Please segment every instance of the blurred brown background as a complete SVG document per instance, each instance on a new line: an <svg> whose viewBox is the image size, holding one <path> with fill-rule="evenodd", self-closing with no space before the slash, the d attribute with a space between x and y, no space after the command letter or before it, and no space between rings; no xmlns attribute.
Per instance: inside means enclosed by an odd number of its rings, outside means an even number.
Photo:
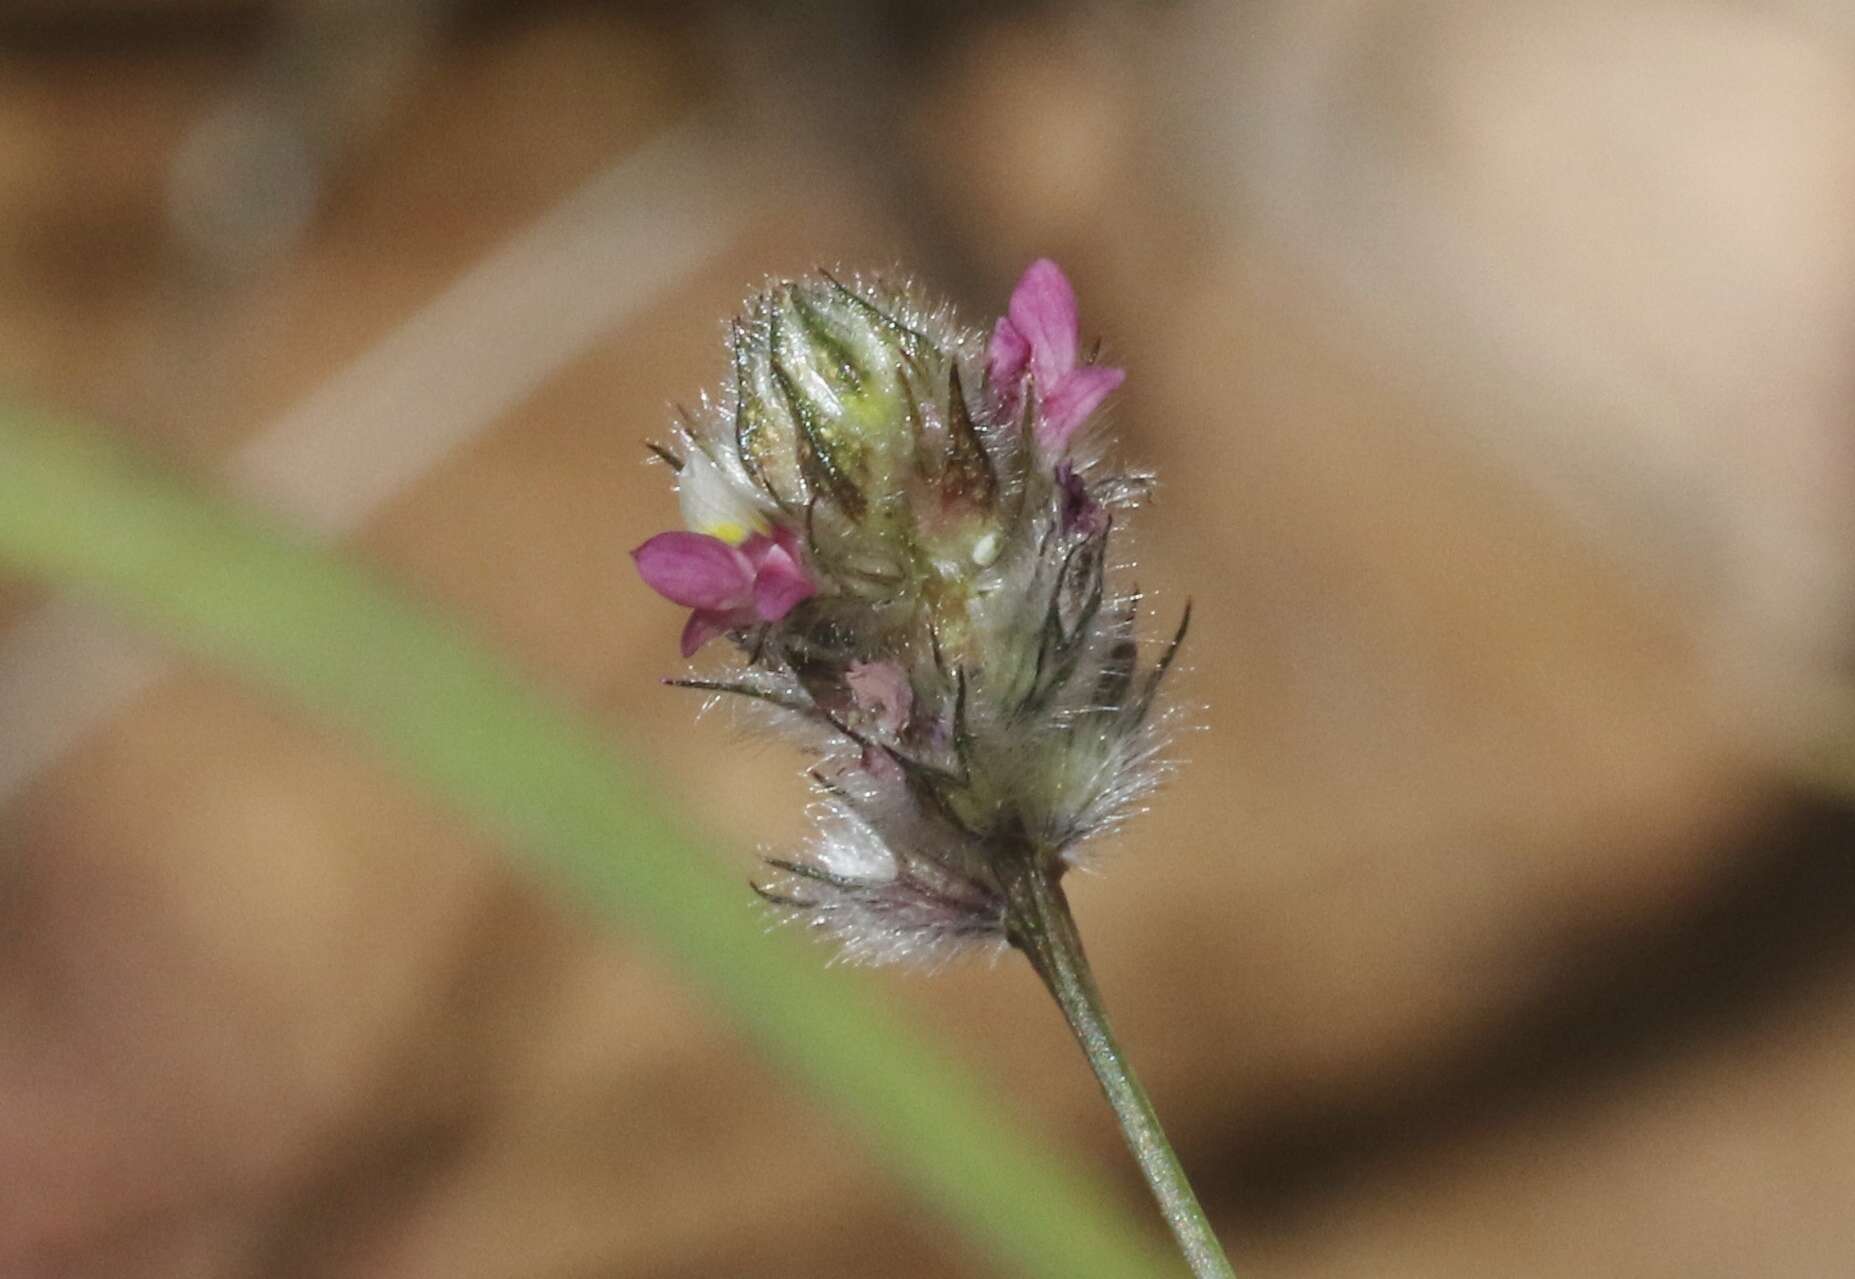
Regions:
<svg viewBox="0 0 1855 1279"><path fill-rule="evenodd" d="M662 688L680 618L635 581L625 551L676 516L639 443L721 372L720 324L756 279L822 265L906 266L986 320L1031 256L1057 256L1130 381L1116 408L1127 457L1165 481L1139 528L1140 577L1167 607L1197 601L1185 694L1204 706L1180 779L1074 896L1112 1008L1241 1271L1254 1275L1837 1276L1855 1272L1855 820L1789 781L1846 698L1855 456L1855 13L1836 3L1315 3L679 5L17 1L0 12L0 385L99 417L163 456L358 551L473 623L633 746L715 835L716 875L746 878L752 848L801 834L799 764ZM977 1276L994 1273L629 942L565 917L463 831L335 739L24 584L0 580L0 1273L9 1276ZM1036 1132L1149 1207L1086 1071L1022 964L869 979L989 1074Z"/></svg>

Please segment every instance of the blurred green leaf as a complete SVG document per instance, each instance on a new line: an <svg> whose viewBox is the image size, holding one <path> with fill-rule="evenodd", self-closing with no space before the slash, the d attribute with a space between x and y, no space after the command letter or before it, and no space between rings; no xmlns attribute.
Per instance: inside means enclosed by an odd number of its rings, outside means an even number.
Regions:
<svg viewBox="0 0 1855 1279"><path fill-rule="evenodd" d="M1014 1273L1064 1279L1174 1274L1177 1268L1097 1185L1037 1149L991 1094L844 973L826 969L821 949L788 933L771 933L742 881L718 875L593 725L543 695L461 633L350 561L316 548L95 438L22 410L0 407L0 563L99 599L194 654L289 695L316 714L354 731L464 814L485 823L575 900L648 939L775 1061L810 1087L823 1107L858 1130L888 1164Z"/></svg>

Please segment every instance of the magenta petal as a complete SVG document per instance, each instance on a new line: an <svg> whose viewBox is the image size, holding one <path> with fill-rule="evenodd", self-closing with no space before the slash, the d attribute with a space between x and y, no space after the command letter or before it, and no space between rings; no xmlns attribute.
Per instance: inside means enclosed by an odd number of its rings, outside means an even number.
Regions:
<svg viewBox="0 0 1855 1279"><path fill-rule="evenodd" d="M753 584L754 609L761 620L770 622L780 620L800 602L816 593L816 587L805 572L783 546L774 545L768 549L760 562Z"/></svg>
<svg viewBox="0 0 1855 1279"><path fill-rule="evenodd" d="M680 640L680 651L684 658L692 657L703 645L728 629L725 613L699 609L692 612L682 632Z"/></svg>
<svg viewBox="0 0 1855 1279"><path fill-rule="evenodd" d="M783 525L776 525L773 530L770 540L797 563L799 558L800 537L793 528Z"/></svg>
<svg viewBox="0 0 1855 1279"><path fill-rule="evenodd" d="M1049 259L1038 259L1027 268L1010 297L1007 317L1017 333L1029 344L1032 372L1041 394L1045 394L1076 367L1079 317L1075 293L1061 269Z"/></svg>
<svg viewBox="0 0 1855 1279"><path fill-rule="evenodd" d="M986 371L989 384L1001 398L1005 398L1028 366L1031 352L1030 344L1007 316L998 320L988 346Z"/></svg>
<svg viewBox="0 0 1855 1279"><path fill-rule="evenodd" d="M1077 370L1061 380L1041 402L1042 420L1038 428L1039 441L1052 452L1060 452L1073 434L1099 406L1103 400L1123 382L1125 373L1123 369L1103 366L1089 366Z"/></svg>
<svg viewBox="0 0 1855 1279"><path fill-rule="evenodd" d="M726 609L742 605L752 597L754 571L746 556L720 539L698 533L675 531L658 534L631 552L641 576L650 587L671 601L697 609Z"/></svg>

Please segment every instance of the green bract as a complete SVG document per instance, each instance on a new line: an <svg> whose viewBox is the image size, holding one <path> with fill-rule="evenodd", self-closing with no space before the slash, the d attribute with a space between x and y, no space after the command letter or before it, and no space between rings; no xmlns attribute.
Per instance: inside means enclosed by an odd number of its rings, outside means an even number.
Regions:
<svg viewBox="0 0 1855 1279"><path fill-rule="evenodd" d="M988 430L974 335L956 330L944 316L914 306L905 294L825 275L774 284L756 297L730 334L734 373L729 408L732 443L746 475L805 536L815 572L844 594L880 609L897 623L921 608L944 611L943 624L959 630L961 607L1005 549L1007 499L1022 496L1021 482L1006 490L999 472L1021 453L997 427Z"/></svg>

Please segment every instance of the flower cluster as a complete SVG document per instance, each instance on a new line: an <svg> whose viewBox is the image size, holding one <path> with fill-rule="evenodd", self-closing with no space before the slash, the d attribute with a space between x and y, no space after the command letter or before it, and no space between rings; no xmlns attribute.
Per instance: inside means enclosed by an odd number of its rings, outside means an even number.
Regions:
<svg viewBox="0 0 1855 1279"><path fill-rule="evenodd" d="M1185 627L1150 665L1140 662L1137 593L1112 589L1106 570L1115 519L1147 489L1145 478L1107 472L1090 424L1124 373L1081 356L1076 297L1057 265L1041 260L1027 269L988 340L905 288L826 274L766 287L731 329L732 385L682 422L676 441L655 451L674 469L686 530L660 533L633 552L641 575L661 595L692 610L681 640L685 657L725 634L735 654L724 676L671 682L748 698L809 737L823 757L811 775L822 795L819 837L803 859L777 860L763 895L838 937L852 958L880 960L940 955L966 941L1011 939L1013 886L1032 872L1054 883L1086 840L1122 820L1159 778L1156 693Z"/></svg>

